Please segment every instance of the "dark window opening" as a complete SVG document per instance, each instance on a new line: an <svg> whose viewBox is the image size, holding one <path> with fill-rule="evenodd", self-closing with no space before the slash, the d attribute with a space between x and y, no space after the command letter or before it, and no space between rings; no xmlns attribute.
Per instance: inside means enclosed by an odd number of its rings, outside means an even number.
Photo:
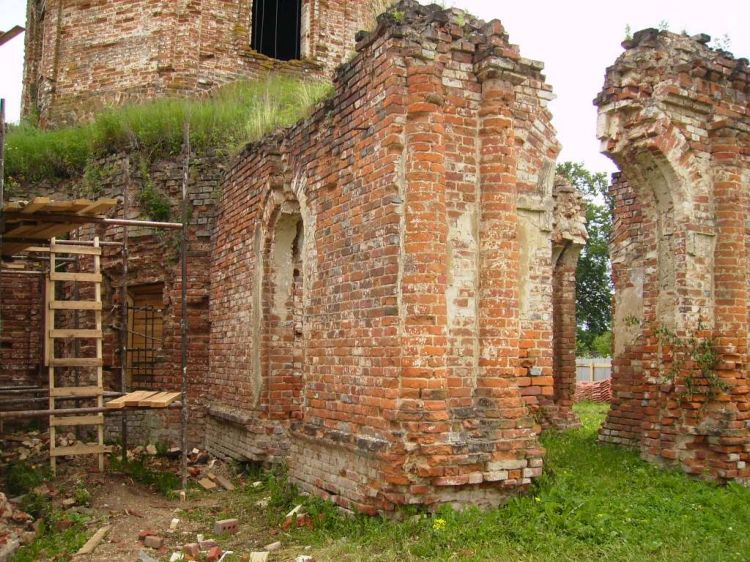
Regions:
<svg viewBox="0 0 750 562"><path fill-rule="evenodd" d="M301 58L301 15L302 0L254 0L252 10L252 48L257 51L269 57L281 60L292 60Z"/></svg>
<svg viewBox="0 0 750 562"><path fill-rule="evenodd" d="M135 286L128 288L128 318L127 373L131 384L135 384L153 382L157 364L162 356L164 314L163 309L163 283Z"/></svg>

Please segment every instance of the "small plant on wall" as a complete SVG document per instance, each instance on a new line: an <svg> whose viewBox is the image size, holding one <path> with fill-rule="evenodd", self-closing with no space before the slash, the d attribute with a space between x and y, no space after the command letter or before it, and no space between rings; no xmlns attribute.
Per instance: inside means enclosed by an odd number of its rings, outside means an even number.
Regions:
<svg viewBox="0 0 750 562"><path fill-rule="evenodd" d="M729 390L727 383L720 379L716 372L720 357L714 337L709 335L703 336L705 328L701 322L693 333L683 337L678 336L674 331L662 324L654 331L660 345L670 356L669 367L662 375L665 381L675 383L680 377L685 387L685 391L680 393L680 398L691 402L694 396L701 394L709 398L714 398L720 393Z"/></svg>
<svg viewBox="0 0 750 562"><path fill-rule="evenodd" d="M139 196L139 202L143 211L151 220L158 221L168 221L171 215L171 211L169 199L156 187L150 175L146 161L141 159L139 167L143 182L141 188Z"/></svg>

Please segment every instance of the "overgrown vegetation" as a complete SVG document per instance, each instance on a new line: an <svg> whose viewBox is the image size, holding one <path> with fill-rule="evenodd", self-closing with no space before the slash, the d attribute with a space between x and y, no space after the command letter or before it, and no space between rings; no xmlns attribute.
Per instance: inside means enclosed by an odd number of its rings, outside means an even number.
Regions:
<svg viewBox="0 0 750 562"><path fill-rule="evenodd" d="M176 474L166 471L159 471L149 467L145 461L147 457L145 454L138 458L123 461L120 456L114 455L110 456L110 470L114 472L119 472L128 475L134 480L147 486L166 497L172 497L181 486L180 478Z"/></svg>
<svg viewBox="0 0 750 562"><path fill-rule="evenodd" d="M369 517L348 517L340 515L332 505L313 498L298 495L279 473L265 473L261 488L248 487L243 493L247 504L241 512L257 515L256 501L267 499L269 521L277 529L287 511L300 502L315 520L315 529L299 528L280 538L286 544L311 545L314 558L323 560L372 561L460 560L615 561L659 561L746 560L750 551L750 491L735 484L724 487L690 479L678 471L666 470L643 462L634 451L596 444L596 433L608 406L584 402L574 407L584 423L581 430L546 434L542 439L547 452L545 472L529 494L512 499L503 507L489 511L474 509L458 512L446 508L431 516L416 510L405 510L401 522Z"/></svg>
<svg viewBox="0 0 750 562"><path fill-rule="evenodd" d="M174 156L182 151L184 123L190 123L190 147L199 152L214 151L232 153L247 143L255 141L276 128L291 125L306 115L310 108L331 92L330 82L301 80L278 76L263 80L239 82L221 88L209 99L163 99L141 104L109 109L98 114L90 123L52 130L42 130L28 123L10 127L6 140L6 177L13 182L62 179L82 175L90 158L109 155L125 149L137 149L148 160L161 156Z"/></svg>
<svg viewBox="0 0 750 562"><path fill-rule="evenodd" d="M51 477L51 473L49 465L45 464L33 464L23 461L7 465L5 476L6 492L11 496L16 496L32 492L33 490Z"/></svg>
<svg viewBox="0 0 750 562"><path fill-rule="evenodd" d="M32 562L40 560L54 560L60 562L67 562L74 559L74 553L78 551L86 541L90 532L85 525L89 518L76 512L57 512L48 515L44 518L40 527L38 538L29 545L21 548L12 559L13 562Z"/></svg>

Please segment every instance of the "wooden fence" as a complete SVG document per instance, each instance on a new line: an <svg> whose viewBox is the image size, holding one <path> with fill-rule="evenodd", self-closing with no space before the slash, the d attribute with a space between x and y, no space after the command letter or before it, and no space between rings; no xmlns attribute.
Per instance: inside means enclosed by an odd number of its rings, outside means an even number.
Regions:
<svg viewBox="0 0 750 562"><path fill-rule="evenodd" d="M611 358L576 358L577 381L581 382L584 381L592 382L604 380L611 378Z"/></svg>

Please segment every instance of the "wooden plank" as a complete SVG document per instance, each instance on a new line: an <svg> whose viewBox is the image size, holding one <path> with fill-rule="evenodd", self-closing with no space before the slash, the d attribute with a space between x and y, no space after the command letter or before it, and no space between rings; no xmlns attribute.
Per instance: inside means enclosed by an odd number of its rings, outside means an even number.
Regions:
<svg viewBox="0 0 750 562"><path fill-rule="evenodd" d="M95 397L103 394L103 389L97 386L80 386L76 387L58 387L50 389L50 397L56 398L65 397Z"/></svg>
<svg viewBox="0 0 750 562"><path fill-rule="evenodd" d="M50 304L50 310L78 310L82 311L87 310L102 310L102 303L93 301L52 301Z"/></svg>
<svg viewBox="0 0 750 562"><path fill-rule="evenodd" d="M68 245L56 245L50 247L50 251L62 254L91 255L101 255L101 248L97 247Z"/></svg>
<svg viewBox="0 0 750 562"><path fill-rule="evenodd" d="M50 331L49 337L55 339L60 339L73 338L82 339L103 338L102 330L86 329L55 329Z"/></svg>
<svg viewBox="0 0 750 562"><path fill-rule="evenodd" d="M121 409L125 407L125 398L128 396L126 395L111 400L105 404L105 407L115 409Z"/></svg>
<svg viewBox="0 0 750 562"><path fill-rule="evenodd" d="M157 392L151 391L137 391L126 396L125 403L125 407L134 407L139 406L141 400L144 400L158 393Z"/></svg>
<svg viewBox="0 0 750 562"><path fill-rule="evenodd" d="M76 556L87 555L92 554L96 548L102 541L110 529L110 526L105 526L96 531L96 533L80 548L76 554Z"/></svg>
<svg viewBox="0 0 750 562"><path fill-rule="evenodd" d="M107 198L101 198L94 202L88 207L80 211L78 214L85 216L93 216L100 215L105 213L117 205L117 199Z"/></svg>
<svg viewBox="0 0 750 562"><path fill-rule="evenodd" d="M54 367L98 367L102 366L103 362L101 358L49 358L49 366Z"/></svg>
<svg viewBox="0 0 750 562"><path fill-rule="evenodd" d="M158 394L141 401L139 405L142 406L146 406L154 408L166 408L181 397L181 392L160 392Z"/></svg>
<svg viewBox="0 0 750 562"><path fill-rule="evenodd" d="M199 485L205 489L205 490L210 491L217 489L218 485L208 478L203 478L198 481Z"/></svg>
<svg viewBox="0 0 750 562"><path fill-rule="evenodd" d="M140 400L137 406L146 406L151 407L151 402L157 401L162 398L169 393L165 392L157 392L149 397Z"/></svg>
<svg viewBox="0 0 750 562"><path fill-rule="evenodd" d="M50 199L47 197L35 197L32 201L25 206L21 211L22 214L27 215L44 208L50 203Z"/></svg>
<svg viewBox="0 0 750 562"><path fill-rule="evenodd" d="M209 479L216 483L228 491L234 491L235 487L228 479L220 475L216 474L210 471L207 475Z"/></svg>
<svg viewBox="0 0 750 562"><path fill-rule="evenodd" d="M57 272L53 272L49 274L52 281L68 281L89 282L102 283L102 275L98 273L77 273Z"/></svg>
<svg viewBox="0 0 750 562"><path fill-rule="evenodd" d="M50 416L49 424L56 427L67 426L99 425L104 423L104 418L103 414L97 414L93 415L79 415L57 416Z"/></svg>
<svg viewBox="0 0 750 562"><path fill-rule="evenodd" d="M112 446L103 446L96 444L76 444L76 445L64 447L56 447L50 450L50 455L55 457L64 456L86 455L91 454L108 453L112 451Z"/></svg>

